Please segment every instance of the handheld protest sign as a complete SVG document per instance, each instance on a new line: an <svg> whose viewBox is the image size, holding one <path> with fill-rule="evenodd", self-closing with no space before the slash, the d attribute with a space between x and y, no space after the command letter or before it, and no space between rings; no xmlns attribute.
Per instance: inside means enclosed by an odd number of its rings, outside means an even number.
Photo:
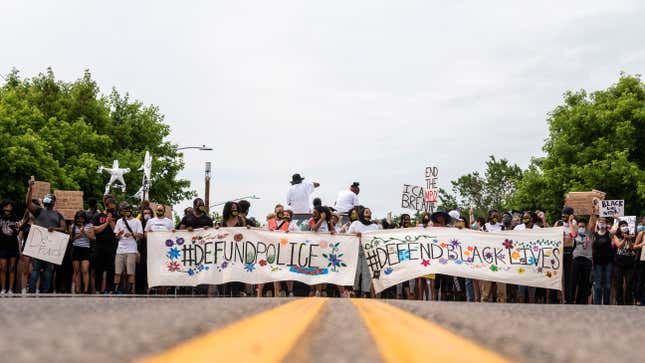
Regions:
<svg viewBox="0 0 645 363"><path fill-rule="evenodd" d="M32 225L27 239L25 243L23 254L37 259L53 263L60 266L64 257L69 239L69 235L59 232L50 232L45 228L36 225Z"/></svg>
<svg viewBox="0 0 645 363"><path fill-rule="evenodd" d="M55 208L58 212L62 214L65 220L73 220L76 212L83 209L83 191L73 191L55 190L56 204Z"/></svg>

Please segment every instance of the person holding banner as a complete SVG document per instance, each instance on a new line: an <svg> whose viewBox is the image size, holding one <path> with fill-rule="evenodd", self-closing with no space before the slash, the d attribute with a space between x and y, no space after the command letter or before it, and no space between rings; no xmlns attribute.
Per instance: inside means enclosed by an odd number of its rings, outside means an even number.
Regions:
<svg viewBox="0 0 645 363"><path fill-rule="evenodd" d="M335 230L331 229L330 230L331 212L328 207L318 205L313 208L311 231L317 233L328 233L335 234ZM310 292L310 296L321 297L319 296L327 297L326 284L318 284L314 286L314 291Z"/></svg>
<svg viewBox="0 0 645 363"><path fill-rule="evenodd" d="M454 284L452 276L437 274L435 276L433 288L434 292L433 294L437 301L441 300L448 301L452 300L454 295ZM439 210L430 215L430 219L433 227L448 227L453 223L453 218L444 210ZM423 283L423 279L417 279L417 284ZM441 295L438 293L441 292Z"/></svg>
<svg viewBox="0 0 645 363"><path fill-rule="evenodd" d="M117 218L116 206L116 202L112 197L104 198L105 211L97 214L92 221L93 228L93 232L95 236L94 277L96 291L105 294L113 290L114 272L115 270L114 265L116 254L117 243L114 231Z"/></svg>
<svg viewBox="0 0 645 363"><path fill-rule="evenodd" d="M537 213L530 211L526 211L523 215L521 224L517 225L512 229L518 231L530 229L538 229L542 228L538 225L539 219ZM535 298L536 288L522 285L520 285L518 289L518 299L520 299L526 303L535 303Z"/></svg>
<svg viewBox="0 0 645 363"><path fill-rule="evenodd" d="M70 239L72 242L72 259L73 273L72 282L74 286L73 292L78 294L81 293L81 275L82 273L83 293L86 294L89 292L90 282L89 270L90 262L90 241L95 239L95 237L91 223L88 223L86 213L82 211L77 211L74 217L74 223L71 227L71 232Z"/></svg>
<svg viewBox="0 0 645 363"><path fill-rule="evenodd" d="M354 292L357 297L369 297L371 292L371 276L362 245L359 244L359 248L358 267L355 279ZM368 208L357 207L358 220L353 222L346 233L355 234L360 238L361 238L363 232L374 231L380 229L379 225L372 222L372 211Z"/></svg>
<svg viewBox="0 0 645 363"><path fill-rule="evenodd" d="M293 215L292 210L284 210L284 208L281 204L277 204L274 208L274 217L269 219L266 228L267 230L276 231L281 231L287 233L291 231L298 231L297 227L290 222ZM277 281L273 283L274 289L273 295L277 297L281 295L282 291L281 282ZM286 281L289 298L294 296L293 291L294 281ZM258 284L256 288L256 297L262 297L265 284Z"/></svg>
<svg viewBox="0 0 645 363"><path fill-rule="evenodd" d="M32 202L32 197L34 181L30 179L26 200L27 209L34 215L36 225L47 229L50 233L56 231L65 233L66 229L66 225L64 217L57 211L54 208L56 201L56 197L50 193L43 198L43 208L36 205ZM40 292L48 293L50 288L54 266L52 263L34 258L32 260L32 271L30 276L29 287L30 292L36 292L36 283L40 277Z"/></svg>
<svg viewBox="0 0 645 363"><path fill-rule="evenodd" d="M488 222L484 224L483 231L488 232L498 232L504 230L503 224L499 222L499 211L493 209L488 212ZM492 289L493 281L482 281L480 285L481 285L481 292L480 294L481 302L487 302L491 299L492 295ZM497 292L497 302L506 302L506 284L497 282L496 284Z"/></svg>
<svg viewBox="0 0 645 363"><path fill-rule="evenodd" d="M14 287L16 268L16 262L20 252L20 246L18 238L19 232L19 220L15 214L15 203L9 200L5 200L0 203L1 214L0 220L0 295L8 294L12 296ZM9 283L7 288L7 270L9 270Z"/></svg>
<svg viewBox="0 0 645 363"><path fill-rule="evenodd" d="M191 233L193 229L200 228L208 228L213 227L213 220L207 215L204 201L200 198L196 198L193 202L193 208L189 211L185 211L185 215L181 221L178 229L186 229Z"/></svg>
<svg viewBox="0 0 645 363"><path fill-rule="evenodd" d="M214 228L227 227L245 227L245 221L240 215L239 210L239 206L237 202L230 201L225 203L222 214L223 219L221 223ZM246 292L244 291L245 285L241 283L237 282L232 282L224 285L230 292L231 296L246 296Z"/></svg>
<svg viewBox="0 0 645 363"><path fill-rule="evenodd" d="M158 204L155 209L155 217L148 220L144 228L144 234L147 238L148 233L153 232L167 231L171 231L174 229L173 222L169 218L165 217L165 208L162 204ZM168 294L168 287L161 287L160 290L162 294Z"/></svg>

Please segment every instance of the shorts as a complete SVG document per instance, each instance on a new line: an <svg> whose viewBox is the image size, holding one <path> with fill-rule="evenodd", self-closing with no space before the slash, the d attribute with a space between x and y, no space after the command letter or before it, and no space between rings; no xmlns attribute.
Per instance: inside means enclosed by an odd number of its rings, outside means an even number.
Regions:
<svg viewBox="0 0 645 363"><path fill-rule="evenodd" d="M117 254L115 258L115 274L119 275L123 273L124 269L128 275L134 275L135 273L136 265L137 253L128 253L124 254Z"/></svg>
<svg viewBox="0 0 645 363"><path fill-rule="evenodd" d="M72 261L89 261L90 259L90 248L72 246Z"/></svg>
<svg viewBox="0 0 645 363"><path fill-rule="evenodd" d="M0 245L0 259L6 259L15 258L19 256L19 252L17 244L13 243L3 243L1 244Z"/></svg>

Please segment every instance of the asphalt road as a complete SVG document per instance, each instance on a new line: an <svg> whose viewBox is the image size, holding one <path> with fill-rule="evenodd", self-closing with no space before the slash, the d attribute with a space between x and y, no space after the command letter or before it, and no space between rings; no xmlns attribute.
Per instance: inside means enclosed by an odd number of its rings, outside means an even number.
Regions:
<svg viewBox="0 0 645 363"><path fill-rule="evenodd" d="M192 338L197 337L297 299L255 298L175 298L49 297L27 298L0 298L0 360L7 362L128 362L162 352ZM636 307L497 304L407 301L390 300L385 302L449 330L514 362L642 362L645 355L645 309ZM384 359L375 344L371 331L367 328L356 307L349 299L327 299L314 320L285 357L285 361L338 362L378 362ZM258 334L263 335L280 334L281 326L265 326ZM431 341L424 349L433 350ZM299 319L296 314L289 319Z"/></svg>

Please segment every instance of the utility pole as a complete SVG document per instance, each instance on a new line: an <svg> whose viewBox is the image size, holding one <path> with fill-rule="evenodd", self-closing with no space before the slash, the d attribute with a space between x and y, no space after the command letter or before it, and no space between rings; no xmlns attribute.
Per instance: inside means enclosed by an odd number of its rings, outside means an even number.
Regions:
<svg viewBox="0 0 645 363"><path fill-rule="evenodd" d="M210 191L211 169L211 162L206 162L205 165L205 190L204 199L207 214L209 214L209 209L210 203L209 205L210 195Z"/></svg>

